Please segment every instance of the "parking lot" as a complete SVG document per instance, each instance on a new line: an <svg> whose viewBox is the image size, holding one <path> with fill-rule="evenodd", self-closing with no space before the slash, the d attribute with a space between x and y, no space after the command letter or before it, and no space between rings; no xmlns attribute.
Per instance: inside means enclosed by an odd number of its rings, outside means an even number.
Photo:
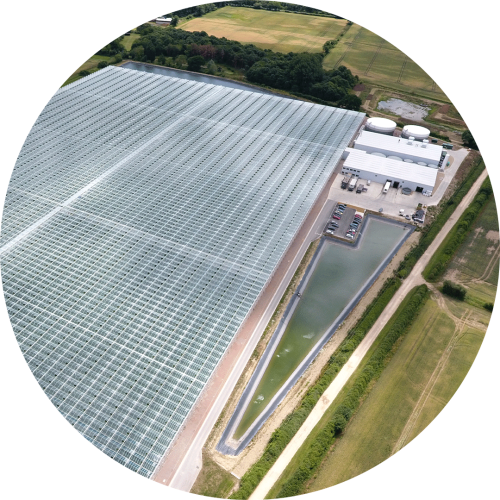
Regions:
<svg viewBox="0 0 500 500"><path fill-rule="evenodd" d="M350 241L355 241L361 227L361 223L359 226L353 239L346 237L346 232L350 229L350 225L353 221L355 215L357 211L354 207L347 205L343 213L340 217L340 219L333 219L333 214L337 208L339 202L337 202L334 209L330 215L330 217L327 223L324 228L324 233L328 236L341 238ZM331 233L328 232L328 226L332 221L338 224L338 228L337 228Z"/></svg>

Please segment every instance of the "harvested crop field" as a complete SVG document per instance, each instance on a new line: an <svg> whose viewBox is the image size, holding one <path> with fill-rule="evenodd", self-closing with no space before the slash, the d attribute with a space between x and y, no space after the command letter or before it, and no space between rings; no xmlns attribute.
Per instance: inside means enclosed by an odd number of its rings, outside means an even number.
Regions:
<svg viewBox="0 0 500 500"><path fill-rule="evenodd" d="M346 25L346 20L297 14L227 6L200 17L179 25L183 30L192 31L204 31L211 35L253 44L261 48L283 53L294 52L322 52L323 45L326 41L335 39L339 35Z"/></svg>

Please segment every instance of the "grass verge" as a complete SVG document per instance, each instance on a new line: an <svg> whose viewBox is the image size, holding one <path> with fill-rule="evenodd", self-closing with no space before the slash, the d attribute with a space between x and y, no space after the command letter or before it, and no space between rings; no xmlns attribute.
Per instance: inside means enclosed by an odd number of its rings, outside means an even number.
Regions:
<svg viewBox="0 0 500 500"><path fill-rule="evenodd" d="M199 495L217 498L226 498L236 483L236 479L232 474L221 467L203 451L203 464L199 475L190 492Z"/></svg>
<svg viewBox="0 0 500 500"><path fill-rule="evenodd" d="M347 392L340 397L331 416L327 421L323 419L318 425L320 429L308 445L304 445L294 457L300 464L295 470L282 474L281 487L276 497L281 498L300 494L308 481L321 463L336 438L344 429L364 398L383 371L389 358L393 355L393 348L400 337L406 333L420 310L429 297L429 291L426 285L421 285L411 290L405 303L401 304L396 313L388 324L382 331L378 339L377 346L368 358L366 365L357 369L354 380Z"/></svg>
<svg viewBox="0 0 500 500"><path fill-rule="evenodd" d="M399 279L388 279L384 285L378 295L366 309L363 315L331 357L317 380L308 390L295 410L287 416L279 427L274 431L262 456L245 474L241 480L239 489L230 498L245 499L249 497L264 476L293 437L312 410L323 393L359 344L398 289L401 283Z"/></svg>

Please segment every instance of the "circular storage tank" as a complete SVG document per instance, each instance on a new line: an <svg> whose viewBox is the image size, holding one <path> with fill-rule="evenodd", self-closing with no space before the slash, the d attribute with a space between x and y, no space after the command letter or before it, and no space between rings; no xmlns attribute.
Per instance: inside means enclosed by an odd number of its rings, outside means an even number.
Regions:
<svg viewBox="0 0 500 500"><path fill-rule="evenodd" d="M429 166L424 162L417 162L418 165L423 166Z"/></svg>
<svg viewBox="0 0 500 500"><path fill-rule="evenodd" d="M403 161L402 158L397 156L391 155L392 156L388 156L388 158L394 160L399 161Z"/></svg>
<svg viewBox="0 0 500 500"><path fill-rule="evenodd" d="M422 141L428 138L431 132L427 128L415 125L408 125L403 128L401 136L404 138L414 137L413 138L418 141Z"/></svg>
<svg viewBox="0 0 500 500"><path fill-rule="evenodd" d="M409 163L413 163L415 162L411 159L407 158L402 161Z"/></svg>
<svg viewBox="0 0 500 500"><path fill-rule="evenodd" d="M411 189L409 187L405 187L402 189L402 193L405 195L410 195L411 193Z"/></svg>
<svg viewBox="0 0 500 500"><path fill-rule="evenodd" d="M384 134L391 135L393 134L397 126L395 122L389 119L378 117L374 117L368 119L365 125L365 129L368 131L373 132Z"/></svg>
<svg viewBox="0 0 500 500"><path fill-rule="evenodd" d="M385 158L386 158L386 155L382 153L378 152L374 152L372 153L371 154L371 155L380 157Z"/></svg>

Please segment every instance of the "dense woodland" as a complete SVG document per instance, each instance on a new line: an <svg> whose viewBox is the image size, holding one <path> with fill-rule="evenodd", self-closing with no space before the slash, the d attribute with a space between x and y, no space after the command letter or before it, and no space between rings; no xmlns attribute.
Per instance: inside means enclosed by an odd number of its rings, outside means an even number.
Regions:
<svg viewBox="0 0 500 500"><path fill-rule="evenodd" d="M286 91L305 98L309 98L317 102L359 111L361 100L350 92L358 80L344 65L332 71L325 71L321 63L325 53L292 53L284 54L261 49L251 44L246 44L209 35L205 32L191 32L171 27L160 27L149 24L143 24L136 29L141 37L135 41L130 52L126 51L121 43L122 38L115 40L102 49L99 54L114 57L116 61L123 58L180 68L186 67L190 70L199 72L203 66L209 74L222 73L221 65L242 71L249 82L256 84Z"/></svg>

